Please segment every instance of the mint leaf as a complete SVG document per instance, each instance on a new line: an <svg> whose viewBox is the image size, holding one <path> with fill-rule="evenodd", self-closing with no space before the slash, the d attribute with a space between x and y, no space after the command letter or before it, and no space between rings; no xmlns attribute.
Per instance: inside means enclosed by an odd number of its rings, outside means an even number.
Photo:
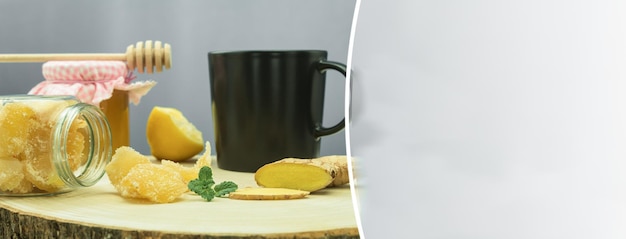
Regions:
<svg viewBox="0 0 626 239"><path fill-rule="evenodd" d="M213 179L212 170L211 168L207 166L203 166L200 170L199 172L198 179L210 184L215 184L214 180Z"/></svg>
<svg viewBox="0 0 626 239"><path fill-rule="evenodd" d="M210 201L217 196L218 197L222 197L236 190L237 190L238 186L234 182L228 181L223 182L215 186L215 182L212 177L212 169L207 166L203 166L199 172L198 178L190 181L187 186L188 186L189 190L199 195L208 201Z"/></svg>
<svg viewBox="0 0 626 239"><path fill-rule="evenodd" d="M215 199L215 191L213 189L209 188L208 190L202 192L202 194L199 194L201 197L208 201L211 201L214 197Z"/></svg>
<svg viewBox="0 0 626 239"><path fill-rule="evenodd" d="M188 184L188 188L192 191L208 201L211 201L215 196L215 191L211 188L212 184L208 183L208 181L206 180L194 179L195 180L191 180Z"/></svg>
<svg viewBox="0 0 626 239"><path fill-rule="evenodd" d="M238 185L233 182L229 181L225 181L215 186L214 189L216 192L216 196L219 197L223 197L223 196L235 191L238 187Z"/></svg>

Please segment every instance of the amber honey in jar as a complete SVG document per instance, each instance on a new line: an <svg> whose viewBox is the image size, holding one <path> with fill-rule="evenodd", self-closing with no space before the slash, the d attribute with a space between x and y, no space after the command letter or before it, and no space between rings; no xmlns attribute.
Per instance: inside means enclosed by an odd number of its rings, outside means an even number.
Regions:
<svg viewBox="0 0 626 239"><path fill-rule="evenodd" d="M128 91L118 90L117 89L113 91L111 98L105 100L100 103L100 109L103 111L109 122L112 134L112 148L116 149L122 146L130 146L129 106L129 96Z"/></svg>
<svg viewBox="0 0 626 239"><path fill-rule="evenodd" d="M112 156L111 133L107 119L99 108L89 104L82 103L72 96L51 96L14 95L10 96L0 96L0 195L5 196L30 195L45 195L66 192L76 188L92 186L99 181L105 172L105 168Z"/></svg>

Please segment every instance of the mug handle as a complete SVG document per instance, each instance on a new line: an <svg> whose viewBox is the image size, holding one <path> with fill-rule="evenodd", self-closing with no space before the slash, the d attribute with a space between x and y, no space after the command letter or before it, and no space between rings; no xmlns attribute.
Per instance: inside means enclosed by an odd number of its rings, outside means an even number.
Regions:
<svg viewBox="0 0 626 239"><path fill-rule="evenodd" d="M323 60L319 61L316 69L322 73L329 69L335 70L346 76L346 65L338 62L328 61ZM323 125L319 125L315 130L315 136L318 137L324 136L336 133L343 129L345 126L345 116L340 122L335 125L331 127L324 127Z"/></svg>

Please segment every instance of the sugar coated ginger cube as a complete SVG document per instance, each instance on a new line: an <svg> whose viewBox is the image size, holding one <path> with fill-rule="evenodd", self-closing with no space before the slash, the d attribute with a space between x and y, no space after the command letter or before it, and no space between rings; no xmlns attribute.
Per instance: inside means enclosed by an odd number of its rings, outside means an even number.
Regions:
<svg viewBox="0 0 626 239"><path fill-rule="evenodd" d="M175 200L188 190L187 184L192 180L197 178L200 170L204 166L211 166L210 149L210 145L207 141L207 149L204 153L193 166L185 166L179 163L167 160L161 160L161 165L152 163L148 157L141 154L130 147L126 146L119 147L114 154L112 159L105 169L111 183L122 197L128 198L143 199L158 203L167 203Z"/></svg>
<svg viewBox="0 0 626 239"><path fill-rule="evenodd" d="M211 167L211 160L212 160L211 156L212 148L211 150L211 145L209 141L206 141L205 144L205 150L203 154L199 157L194 166L194 167L199 169L205 166Z"/></svg>
<svg viewBox="0 0 626 239"><path fill-rule="evenodd" d="M125 198L141 199L145 198L136 190L138 189L134 186L135 182L134 178L123 177L118 183L113 185L121 196Z"/></svg>
<svg viewBox="0 0 626 239"><path fill-rule="evenodd" d="M11 193L18 194L24 194L33 192L36 189L33 184L29 181L25 179L23 180L21 180L19 184L16 187L11 190Z"/></svg>
<svg viewBox="0 0 626 239"><path fill-rule="evenodd" d="M37 117L35 111L27 105L22 103L7 103L0 107L0 156L15 156L19 154L27 147L28 147L29 135L31 128L31 124L35 123L36 117Z"/></svg>
<svg viewBox="0 0 626 239"><path fill-rule="evenodd" d="M188 167L184 166L179 163L173 161L167 160L161 160L161 164L166 167L174 170L181 174L183 178L185 183L189 183L190 181L197 178L200 170L203 166L211 167L211 155L210 157L211 150L210 143L207 141L205 144L205 152L200 156L196 162L192 167Z"/></svg>
<svg viewBox="0 0 626 239"><path fill-rule="evenodd" d="M177 172L161 165L151 164L136 164L122 180L120 184L121 192L129 193L133 197L139 196L150 201L158 203L168 203L175 200L187 191L187 185L183 180L182 176Z"/></svg>
<svg viewBox="0 0 626 239"><path fill-rule="evenodd" d="M178 173L182 176L184 182L187 183L192 180L197 178L200 168L196 167L187 167L180 164L179 163L168 160L162 160L161 163L164 167L168 168Z"/></svg>
<svg viewBox="0 0 626 239"><path fill-rule="evenodd" d="M24 171L26 179L30 182L37 188L43 190L47 192L55 192L65 187L65 184L56 172L47 154L41 154L41 155L23 160L24 166Z"/></svg>
<svg viewBox="0 0 626 239"><path fill-rule="evenodd" d="M44 100L37 100L35 101L29 101L29 105L37 114L40 122L55 122L58 115L63 109L77 102L74 100L56 100L52 101Z"/></svg>
<svg viewBox="0 0 626 239"><path fill-rule="evenodd" d="M0 157L0 191L6 192L17 193L27 193L32 191L33 187L31 183L27 181L23 172L23 166L21 162L16 158L10 157Z"/></svg>
<svg viewBox="0 0 626 239"><path fill-rule="evenodd" d="M55 192L65 187L64 183L58 175L51 160L50 147L51 147L50 138L52 127L50 124L43 123L32 126L30 137L28 141L28 145L19 156L19 158L24 165L24 171L26 179L33 184L37 188L49 192Z"/></svg>
<svg viewBox="0 0 626 239"><path fill-rule="evenodd" d="M88 130L87 125L84 119L78 118L73 121L68 133L67 146L66 150L68 157L68 162L73 172L85 164L87 160L89 147L88 134Z"/></svg>
<svg viewBox="0 0 626 239"><path fill-rule="evenodd" d="M122 180L136 164L150 164L151 162L148 157L139 153L132 148L127 146L123 146L118 148L117 148L105 170L108 177L110 181L114 186L119 184Z"/></svg>

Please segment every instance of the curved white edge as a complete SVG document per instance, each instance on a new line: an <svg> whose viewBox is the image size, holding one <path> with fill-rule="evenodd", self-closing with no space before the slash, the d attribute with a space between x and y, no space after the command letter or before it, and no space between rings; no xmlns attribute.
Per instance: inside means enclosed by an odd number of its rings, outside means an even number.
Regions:
<svg viewBox="0 0 626 239"><path fill-rule="evenodd" d="M354 177L351 151L350 140L350 129L352 101L351 102L352 78L352 56L355 33L359 12L361 0L356 0L351 27L349 40L348 53L346 65L347 65L346 78L344 112L346 121L345 128L346 152L348 160L348 170L350 182L350 186L353 209L359 233L360 238L365 238L362 226L360 212L360 208L357 195L355 188L356 181Z"/></svg>

